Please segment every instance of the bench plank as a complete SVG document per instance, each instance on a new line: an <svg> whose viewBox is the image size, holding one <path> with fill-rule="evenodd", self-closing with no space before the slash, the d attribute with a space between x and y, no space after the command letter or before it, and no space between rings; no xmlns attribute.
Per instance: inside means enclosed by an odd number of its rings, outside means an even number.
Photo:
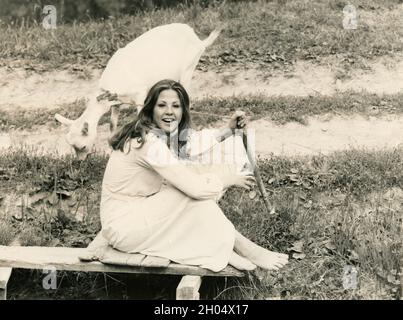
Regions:
<svg viewBox="0 0 403 320"><path fill-rule="evenodd" d="M151 271L150 268L142 266L129 266L109 265L97 261L87 262L80 261L79 256L86 253L86 248L47 247L16 247L0 246L0 267L7 267L33 269L45 269L49 266L54 266L57 270L80 271L84 272L127 273L148 273L161 274L184 275L215 276L222 276L241 277L246 274L230 266L219 272L215 272L194 266L177 264L172 262L165 268L156 268ZM130 255L134 261L134 255Z"/></svg>

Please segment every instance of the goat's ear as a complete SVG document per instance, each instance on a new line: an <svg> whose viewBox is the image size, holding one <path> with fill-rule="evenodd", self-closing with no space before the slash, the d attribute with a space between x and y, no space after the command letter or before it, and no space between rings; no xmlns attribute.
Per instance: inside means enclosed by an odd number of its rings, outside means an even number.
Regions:
<svg viewBox="0 0 403 320"><path fill-rule="evenodd" d="M89 125L88 122L84 122L83 127L81 131L81 134L84 136L88 136Z"/></svg>
<svg viewBox="0 0 403 320"><path fill-rule="evenodd" d="M70 125L75 121L66 118L63 116L57 113L56 115L55 113L55 119L61 123L66 125Z"/></svg>

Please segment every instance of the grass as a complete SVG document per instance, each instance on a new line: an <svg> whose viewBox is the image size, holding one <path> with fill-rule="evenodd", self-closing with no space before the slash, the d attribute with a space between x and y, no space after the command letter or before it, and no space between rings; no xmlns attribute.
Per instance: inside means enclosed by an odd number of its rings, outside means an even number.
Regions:
<svg viewBox="0 0 403 320"><path fill-rule="evenodd" d="M219 25L224 24L225 28L219 41L209 48L201 61L199 68L216 70L231 65L244 68L250 63L264 66L267 70L291 66L297 59L319 61L327 57L336 57L337 63L350 67L363 66L362 61L384 55L393 55L402 51L402 44L400 40L403 34L400 24L402 17L399 0L375 0L369 1L357 0L353 2L358 12L358 28L354 30L346 30L342 28L344 6L349 2L340 0L318 0L314 5L309 0L295 0L293 1L221 2L203 9L199 4L168 9L163 9L101 21L60 25L56 30L50 31L45 30L39 25L23 23L19 26L0 24L0 57L7 64L9 60L22 60L21 64L26 67L40 70L71 67L71 64L103 68L113 53L146 31L156 26L176 22L189 23L202 38Z"/></svg>
<svg viewBox="0 0 403 320"><path fill-rule="evenodd" d="M329 115L351 115L360 114L364 116L383 116L389 114L395 114L399 115L403 113L403 94L385 95L379 95L362 92L343 92L330 96L318 95L306 97L282 96L244 96L221 98L212 97L193 101L193 110L192 119L195 127L213 125L224 117L228 117L237 109L244 110L252 121L262 118L267 118L277 124L284 124L290 122L298 122L304 124L310 116ZM50 111L44 108L32 109L18 109L14 111L0 111L0 130L20 129L35 130L40 126L48 126L54 129L60 126L54 119L54 114L59 113L71 119L77 119L85 109L86 105L85 99L81 99L72 103L59 106ZM122 111L120 118L123 123L134 112L135 107ZM104 124L108 122L110 113L106 113L100 120L99 124Z"/></svg>
<svg viewBox="0 0 403 320"><path fill-rule="evenodd" d="M400 285L397 274L400 269L402 208L403 198L403 155L401 150L383 151L349 150L325 156L285 158L274 156L269 160L259 160L264 182L276 209L276 215L268 215L260 197L248 198L248 193L236 188L231 188L219 202L228 217L241 232L264 247L290 253L290 263L280 271L248 277L242 280L230 280L226 283L218 279L207 279L202 289L202 297L222 299L263 299L267 298L300 299L398 299ZM24 245L53 245L85 247L100 229L99 210L101 179L108 157L94 154L86 163L79 162L70 157L57 158L30 151L10 150L0 155L0 166L3 170L1 189L4 198L1 207L0 233L2 244L7 244L16 234L20 235ZM134 281L138 289L143 282L134 278L128 280L122 276L107 279L100 275L85 276L77 273L60 273L58 280L64 280L57 291L46 292L38 287L43 276L32 271L19 274L22 279L30 278L37 282L28 284L16 280L10 290L11 298L23 298L35 294L50 298L127 298L128 282ZM172 298L176 279L169 279L164 290L157 289L161 279L154 276L148 276L150 298ZM343 268L349 265L359 269L359 287L353 291L344 289L342 283ZM131 293L132 297L140 298L140 290ZM74 216L78 212L83 214L80 222ZM74 282L74 278L81 278L80 283Z"/></svg>
<svg viewBox="0 0 403 320"><path fill-rule="evenodd" d="M403 95L399 94L393 95L379 95L362 92L344 92L342 93L337 93L331 96L321 95L317 95L305 97L287 96L242 96L227 98L217 98L213 97L193 102L194 111L208 113L212 116L199 116L195 113L193 117L195 124L212 124L217 121L217 116L229 116L237 109L244 110L253 121L262 118L267 118L277 124L284 124L290 122L298 122L304 124L310 116L331 115L349 115L360 114L366 116L371 115L380 116L388 114L400 114L403 110L402 105Z"/></svg>

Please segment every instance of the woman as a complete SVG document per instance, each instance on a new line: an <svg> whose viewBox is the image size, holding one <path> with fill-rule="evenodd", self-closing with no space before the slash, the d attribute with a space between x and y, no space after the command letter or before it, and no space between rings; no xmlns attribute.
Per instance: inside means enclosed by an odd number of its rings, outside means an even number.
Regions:
<svg viewBox="0 0 403 320"><path fill-rule="evenodd" d="M103 235L113 247L121 251L163 257L179 263L199 266L215 271L219 271L226 267L228 263L241 270L252 270L258 266L267 269L277 269L287 263L287 255L271 252L255 244L237 232L218 206L216 200L224 189L234 185L249 189L255 181L252 176L235 174L226 169L216 173L197 174L180 159L186 157L188 131L190 127L189 98L183 86L173 80L162 80L151 88L137 119L123 127L110 141L113 151L108 162L102 186L101 217ZM227 129L217 136L218 141L225 140L238 125L242 127L246 125L244 113L236 113L231 119Z"/></svg>

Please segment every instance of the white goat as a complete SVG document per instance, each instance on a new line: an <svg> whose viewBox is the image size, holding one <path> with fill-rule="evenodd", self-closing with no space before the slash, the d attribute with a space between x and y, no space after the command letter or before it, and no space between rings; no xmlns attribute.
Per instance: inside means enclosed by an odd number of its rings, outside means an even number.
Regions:
<svg viewBox="0 0 403 320"><path fill-rule="evenodd" d="M139 108L143 103L148 90L157 82L163 79L171 79L180 82L186 90L190 90L190 84L193 73L200 58L206 48L213 43L221 31L215 29L204 42L199 39L192 28L185 24L174 23L153 28L137 38L125 47L116 51L109 61L101 76L99 83L99 89L89 100L88 106L81 116L75 120L70 120L58 114L54 115L58 121L69 126L69 130L66 137L67 141L74 149L79 159L84 159L93 147L97 133L97 124L102 115L109 111L112 105L127 104L134 104ZM116 101L99 101L99 96L107 91L118 96ZM114 108L112 108L112 123L117 121Z"/></svg>

